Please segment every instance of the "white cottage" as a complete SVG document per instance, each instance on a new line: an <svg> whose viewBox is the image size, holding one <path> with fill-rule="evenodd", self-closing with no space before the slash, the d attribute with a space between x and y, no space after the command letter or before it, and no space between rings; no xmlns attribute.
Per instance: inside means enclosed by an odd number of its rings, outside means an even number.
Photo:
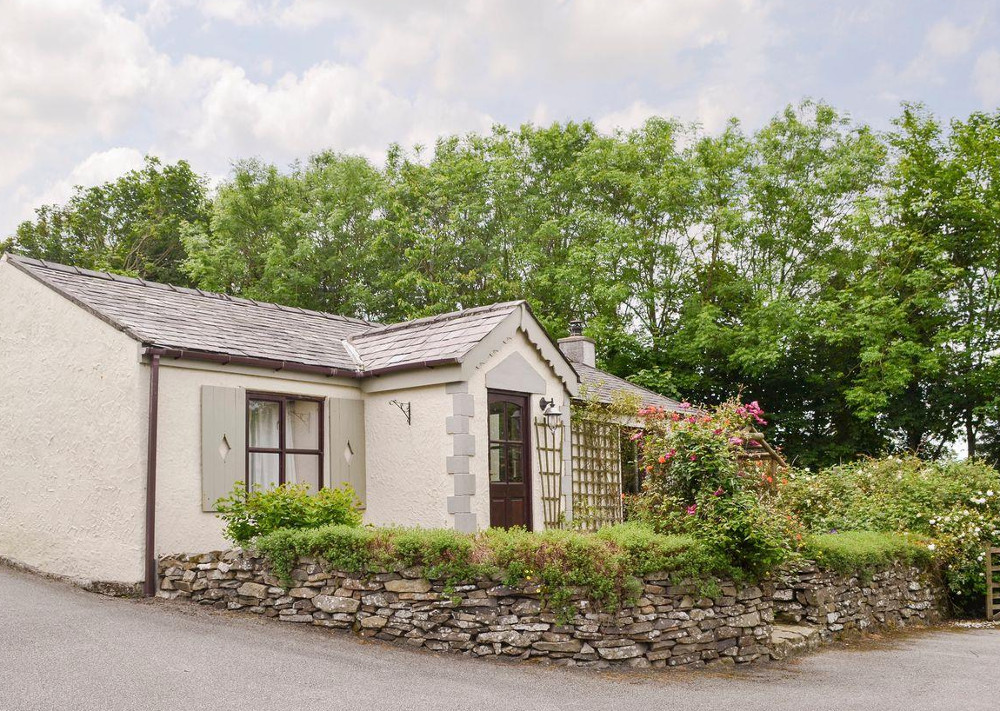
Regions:
<svg viewBox="0 0 1000 711"><path fill-rule="evenodd" d="M627 391L645 404L674 409L677 403L595 368L595 343L577 332L555 345L523 301L496 304L388 326L355 319L226 296L4 254L0 258L0 559L72 578L133 586L141 580L152 593L158 555L219 549L226 545L213 504L241 481L248 485L303 481L315 489L347 483L359 494L368 523L475 530L520 525L536 530L565 524L577 513L585 527L621 520L621 489L635 483L628 456L617 458L619 429L590 433L570 426L570 405L585 383L591 396L610 403L616 392Z"/></svg>
<svg viewBox="0 0 1000 711"><path fill-rule="evenodd" d="M0 260L0 557L44 571L70 577L129 584L153 581L157 554L218 549L226 544L212 504L236 483L306 482L314 487L351 483L363 502L366 522L475 530L490 526L544 527L546 508L572 512L568 441L555 452L535 447L535 436L568 424L570 399L578 393L579 375L522 301L497 304L389 326L5 255Z"/></svg>

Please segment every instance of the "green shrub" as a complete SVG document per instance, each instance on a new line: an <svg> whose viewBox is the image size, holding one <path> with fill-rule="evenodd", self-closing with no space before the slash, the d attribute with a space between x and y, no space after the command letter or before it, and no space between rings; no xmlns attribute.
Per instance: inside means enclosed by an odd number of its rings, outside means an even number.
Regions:
<svg viewBox="0 0 1000 711"><path fill-rule="evenodd" d="M346 486L336 489L324 488L314 495L310 494L306 485L281 485L264 490L256 489L248 492L243 483L237 483L230 495L216 502L218 516L226 522L224 536L240 545L247 545L257 537L281 529L306 529L329 525L359 526L361 522L361 515L356 497L352 489Z"/></svg>
<svg viewBox="0 0 1000 711"><path fill-rule="evenodd" d="M540 598L563 618L573 614L572 599L578 592L605 609L617 609L634 601L642 591L637 576L660 571L676 580L729 574L726 563L692 538L660 535L633 523L606 529L597 534L556 530L534 533L519 529L491 529L475 535L440 529L368 528L329 526L313 529L289 529L274 531L255 540L254 548L269 559L277 575L287 581L298 558L306 556L322 559L330 568L361 575L418 567L426 577L444 579L451 586L489 576L512 586L537 586Z"/></svg>
<svg viewBox="0 0 1000 711"><path fill-rule="evenodd" d="M821 567L845 573L855 573L867 575L890 566L897 562L926 568L932 564L933 555L927 546L928 541L911 535L865 531L854 531L841 533L813 534L806 537L803 553Z"/></svg>
<svg viewBox="0 0 1000 711"><path fill-rule="evenodd" d="M924 545L939 561L956 606L971 612L981 606L985 594L984 551L988 545L1000 545L1000 473L980 461L928 462L912 457L886 457L830 468L817 473L793 472L780 490L781 504L800 517L813 532L856 531L908 532L929 539Z"/></svg>
<svg viewBox="0 0 1000 711"><path fill-rule="evenodd" d="M765 423L758 403L743 404L731 400L711 409L684 414L653 409L640 412L646 421L642 440L643 464L646 474L642 492L629 503L629 511L659 532L695 536L731 564L751 577L759 577L795 556L803 536L803 529L793 515L776 505L775 482L767 472L758 470L753 464L741 466L740 459L745 447L756 442L752 437L756 426Z"/></svg>

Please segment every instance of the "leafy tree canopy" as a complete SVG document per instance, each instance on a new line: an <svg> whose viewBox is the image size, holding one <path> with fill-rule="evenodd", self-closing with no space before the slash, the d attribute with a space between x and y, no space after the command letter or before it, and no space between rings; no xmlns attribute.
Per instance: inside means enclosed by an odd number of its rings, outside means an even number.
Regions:
<svg viewBox="0 0 1000 711"><path fill-rule="evenodd" d="M711 405L740 393L769 407L770 435L799 464L818 466L884 451L910 450L933 459L963 440L971 453L1000 459L1000 281L1000 111L943 122L918 105L904 105L889 131L877 132L826 104L809 101L785 108L759 130L748 132L735 120L715 134L670 118L654 118L635 130L602 133L587 121L442 137L432 149L390 146L385 164L327 151L284 169L259 161L240 161L213 194L185 161L169 166L150 156L143 167L107 184L77 191L66 205L44 205L7 240L6 249L46 259L388 322L509 299L526 298L554 337L566 334L570 320L585 319L603 367L658 391Z"/></svg>

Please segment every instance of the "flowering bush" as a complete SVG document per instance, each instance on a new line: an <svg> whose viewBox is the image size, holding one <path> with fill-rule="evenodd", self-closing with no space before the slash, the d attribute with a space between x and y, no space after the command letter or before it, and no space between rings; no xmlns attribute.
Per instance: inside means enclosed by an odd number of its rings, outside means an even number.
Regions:
<svg viewBox="0 0 1000 711"><path fill-rule="evenodd" d="M968 611L981 604L985 593L984 550L988 545L1000 545L1000 473L986 464L976 461L931 463L912 457L888 457L835 467L817 473L797 472L789 474L787 485L781 487L779 497L782 505L795 513L813 532L864 531L910 532L930 539L923 543L943 567L946 581L957 605Z"/></svg>
<svg viewBox="0 0 1000 711"><path fill-rule="evenodd" d="M630 504L630 509L640 519L662 532L696 535L743 569L756 574L771 569L789 557L802 541L804 532L794 516L779 509L774 496L776 484L770 474L751 465L741 466L741 455L757 442L751 438L757 426L766 424L758 402L745 404L732 400L710 410L697 410L684 403L685 412L668 412L654 408L639 411L645 422L640 438L645 479L642 492Z"/></svg>

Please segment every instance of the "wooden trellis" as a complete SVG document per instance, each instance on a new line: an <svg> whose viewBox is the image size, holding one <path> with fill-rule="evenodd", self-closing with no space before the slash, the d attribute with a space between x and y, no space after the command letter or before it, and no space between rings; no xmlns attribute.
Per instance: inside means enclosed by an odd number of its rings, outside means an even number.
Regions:
<svg viewBox="0 0 1000 711"><path fill-rule="evenodd" d="M986 606L987 620L992 621L1000 619L1000 581L998 577L1000 573L1000 547L988 547L986 553Z"/></svg>
<svg viewBox="0 0 1000 711"><path fill-rule="evenodd" d="M766 473L773 478L777 478L779 469L787 469L788 465L779 452L772 447L760 433L750 433L745 436L748 443L756 442L756 448L746 447L738 457L738 464L742 470L746 471L749 465L766 468ZM756 473L761 473L759 468Z"/></svg>
<svg viewBox="0 0 1000 711"><path fill-rule="evenodd" d="M562 496L563 455L564 427L562 423L552 428L542 419L535 419L536 447L541 485L541 496L545 529L560 528L563 523Z"/></svg>
<svg viewBox="0 0 1000 711"><path fill-rule="evenodd" d="M573 522L576 527L592 531L622 521L622 475L621 428L619 424L584 418L573 418L571 430L572 464Z"/></svg>

